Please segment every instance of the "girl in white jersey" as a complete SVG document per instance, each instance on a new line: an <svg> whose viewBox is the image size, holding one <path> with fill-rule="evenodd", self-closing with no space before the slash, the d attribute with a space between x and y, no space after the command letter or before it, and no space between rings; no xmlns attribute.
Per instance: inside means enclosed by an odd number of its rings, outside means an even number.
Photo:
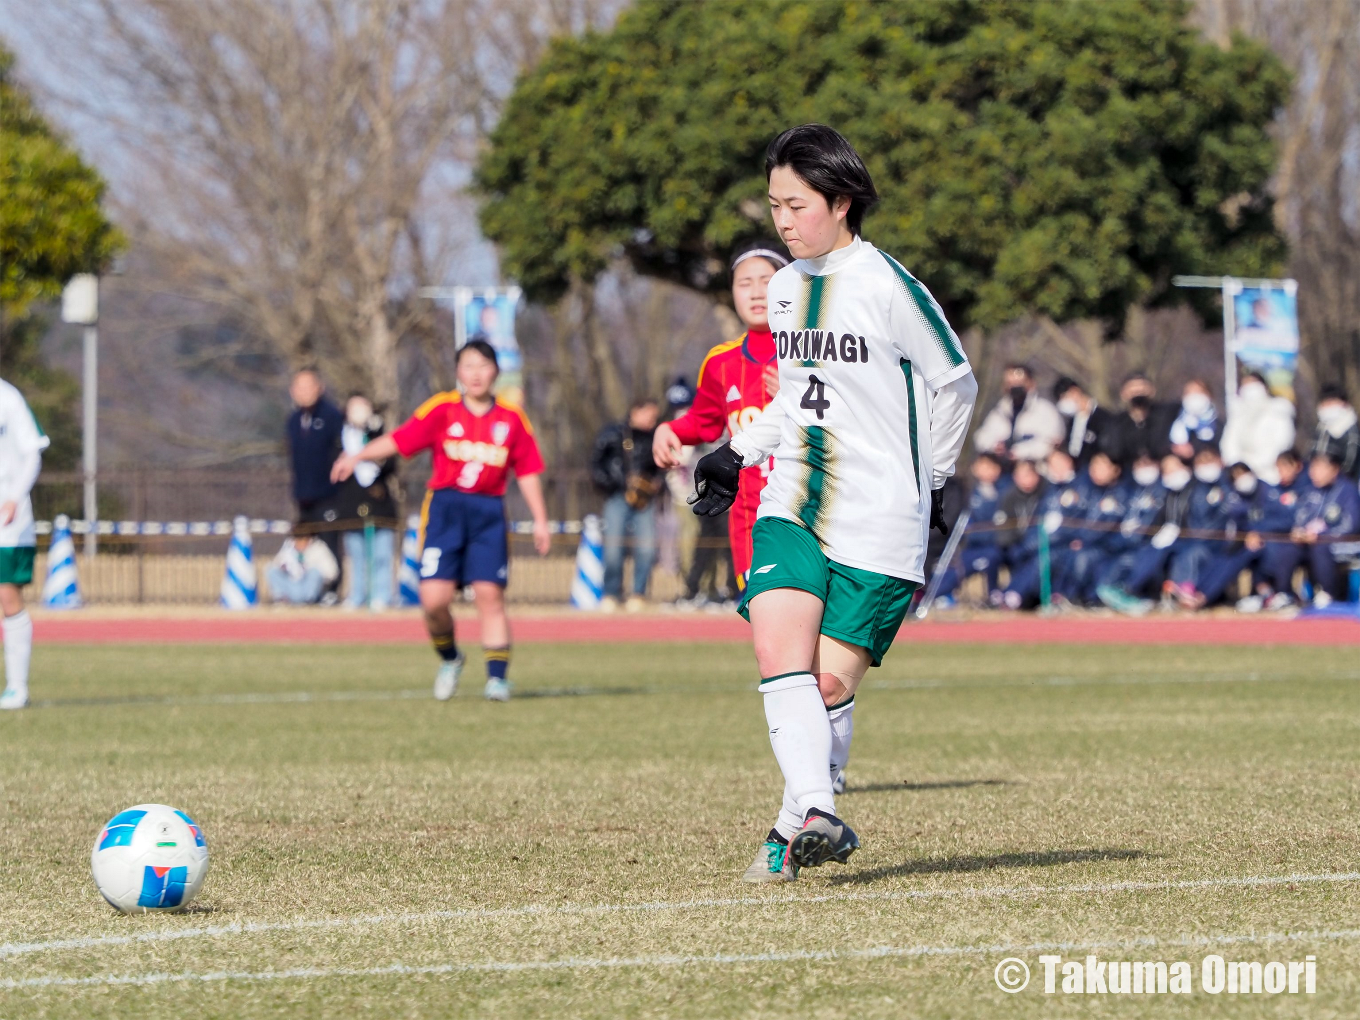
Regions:
<svg viewBox="0 0 1360 1020"><path fill-rule="evenodd" d="M733 502L740 470L772 454L775 465L759 506L751 571L739 611L751 621L770 741L786 783L778 819L744 879L756 882L792 880L799 868L846 860L859 844L856 835L835 813L833 781L848 759L855 692L869 665L878 665L900 626L912 595L922 584L928 529L945 527L937 492L953 472L971 417L977 386L959 341L929 291L895 260L859 237L864 212L878 199L871 178L853 147L831 127L807 125L787 130L771 143L765 160L774 225L797 261L776 273L768 287L769 318L777 349L780 389L773 402L750 427L696 465L695 513L719 514Z"/></svg>

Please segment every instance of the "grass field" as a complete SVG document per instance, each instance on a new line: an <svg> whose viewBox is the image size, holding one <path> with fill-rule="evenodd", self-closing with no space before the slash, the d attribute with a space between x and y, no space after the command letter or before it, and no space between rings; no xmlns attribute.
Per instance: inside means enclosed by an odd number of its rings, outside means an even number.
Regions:
<svg viewBox="0 0 1360 1020"><path fill-rule="evenodd" d="M477 665L454 703L425 697L433 659L425 648L46 646L35 655L34 709L1 717L0 1017L521 1016L568 1017L1354 1017L1360 989L1360 819L1360 664L1353 649L899 646L866 683L858 708L849 790L837 804L864 841L849 867L826 866L790 887L753 889L737 881L771 821L779 789L748 648L737 645L523 646L515 659L518 698L506 706L482 703ZM206 830L213 864L195 910L187 915L119 917L101 901L88 876L89 849L101 823L120 808L148 799L186 808ZM1192 961L1195 994L1162 996L1043 995L1038 956L1054 943L1065 959ZM1199 990L1199 961L1212 951L1237 960L1317 960L1316 995L1211 995ZM1019 995L998 991L993 968L1011 955L1027 961L1035 980Z"/></svg>

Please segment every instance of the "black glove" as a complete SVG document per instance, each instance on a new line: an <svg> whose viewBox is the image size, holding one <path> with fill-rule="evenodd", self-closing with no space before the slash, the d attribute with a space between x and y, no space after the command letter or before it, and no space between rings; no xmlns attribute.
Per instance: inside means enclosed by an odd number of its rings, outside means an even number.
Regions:
<svg viewBox="0 0 1360 1020"><path fill-rule="evenodd" d="M687 499L696 515L715 517L727 511L734 503L738 490L740 473L743 466L741 457L726 443L700 459L696 465L694 475L696 492Z"/></svg>
<svg viewBox="0 0 1360 1020"><path fill-rule="evenodd" d="M943 500L943 489L932 490L931 500L930 527L939 530L943 536L948 537L950 528L944 517Z"/></svg>

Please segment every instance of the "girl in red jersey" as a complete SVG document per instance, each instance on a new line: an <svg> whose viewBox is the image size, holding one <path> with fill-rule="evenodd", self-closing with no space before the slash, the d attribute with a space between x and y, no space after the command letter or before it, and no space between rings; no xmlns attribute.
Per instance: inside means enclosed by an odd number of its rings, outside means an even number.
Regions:
<svg viewBox="0 0 1360 1020"><path fill-rule="evenodd" d="M550 538L540 477L544 466L528 420L519 408L499 400L491 393L498 373L495 350L484 341L472 340L458 351L457 374L461 392L439 393L425 402L408 421L386 436L375 439L357 453L342 455L332 467L333 481L347 480L359 461L382 461L398 453L408 458L426 449L432 450L433 469L422 511L421 603L431 641L442 662L433 688L436 699L446 700L454 695L465 659L457 648L450 606L459 587L471 585L479 617L488 677L484 693L489 700L508 701L509 628L503 599L508 570L508 542L503 497L511 470L533 518L533 541L540 556L549 552Z"/></svg>
<svg viewBox="0 0 1360 1020"><path fill-rule="evenodd" d="M767 285L775 272L790 262L770 246L749 247L736 255L731 264L733 304L747 331L737 339L716 345L708 352L700 368L695 398L689 411L678 419L658 426L653 441L653 456L658 466L667 469L680 463L682 447L714 442L726 432L735 437L766 407L779 387L775 344L769 329L766 296ZM729 537L738 589L744 589L752 555L751 533L770 465L768 459L742 471L739 493L729 515Z"/></svg>

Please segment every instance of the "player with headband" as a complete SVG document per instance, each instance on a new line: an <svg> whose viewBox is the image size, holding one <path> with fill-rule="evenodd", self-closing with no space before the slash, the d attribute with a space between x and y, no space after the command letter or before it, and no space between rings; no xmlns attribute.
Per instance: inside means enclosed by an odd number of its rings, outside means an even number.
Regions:
<svg viewBox="0 0 1360 1020"><path fill-rule="evenodd" d="M751 621L770 741L785 782L779 817L744 879L755 882L790 881L800 868L847 860L860 841L835 811L833 780L849 752L855 691L870 665L879 665L902 623L910 598L922 584L928 529L946 530L938 491L954 471L976 400L977 385L958 339L928 290L897 261L860 237L864 213L878 198L870 175L853 147L829 126L805 125L787 130L770 144L766 157L768 195L776 229L796 261L776 273L768 285L769 322L776 350L780 389L764 413L695 466L695 514L721 514L736 498L744 471L773 455L774 465L757 509L751 569L739 611Z"/></svg>
<svg viewBox="0 0 1360 1020"><path fill-rule="evenodd" d="M756 245L741 250L730 263L733 305L746 330L740 337L711 347L700 368L694 401L684 416L658 426L653 439L653 457L664 470L680 464L682 447L714 442L727 432L730 438L741 432L767 405L779 387L774 341L768 326L766 289L775 272L789 264L789 259L769 245ZM742 471L740 489L728 519L732 563L739 590L744 590L751 559L751 537L761 493L770 470L770 458L765 458Z"/></svg>

